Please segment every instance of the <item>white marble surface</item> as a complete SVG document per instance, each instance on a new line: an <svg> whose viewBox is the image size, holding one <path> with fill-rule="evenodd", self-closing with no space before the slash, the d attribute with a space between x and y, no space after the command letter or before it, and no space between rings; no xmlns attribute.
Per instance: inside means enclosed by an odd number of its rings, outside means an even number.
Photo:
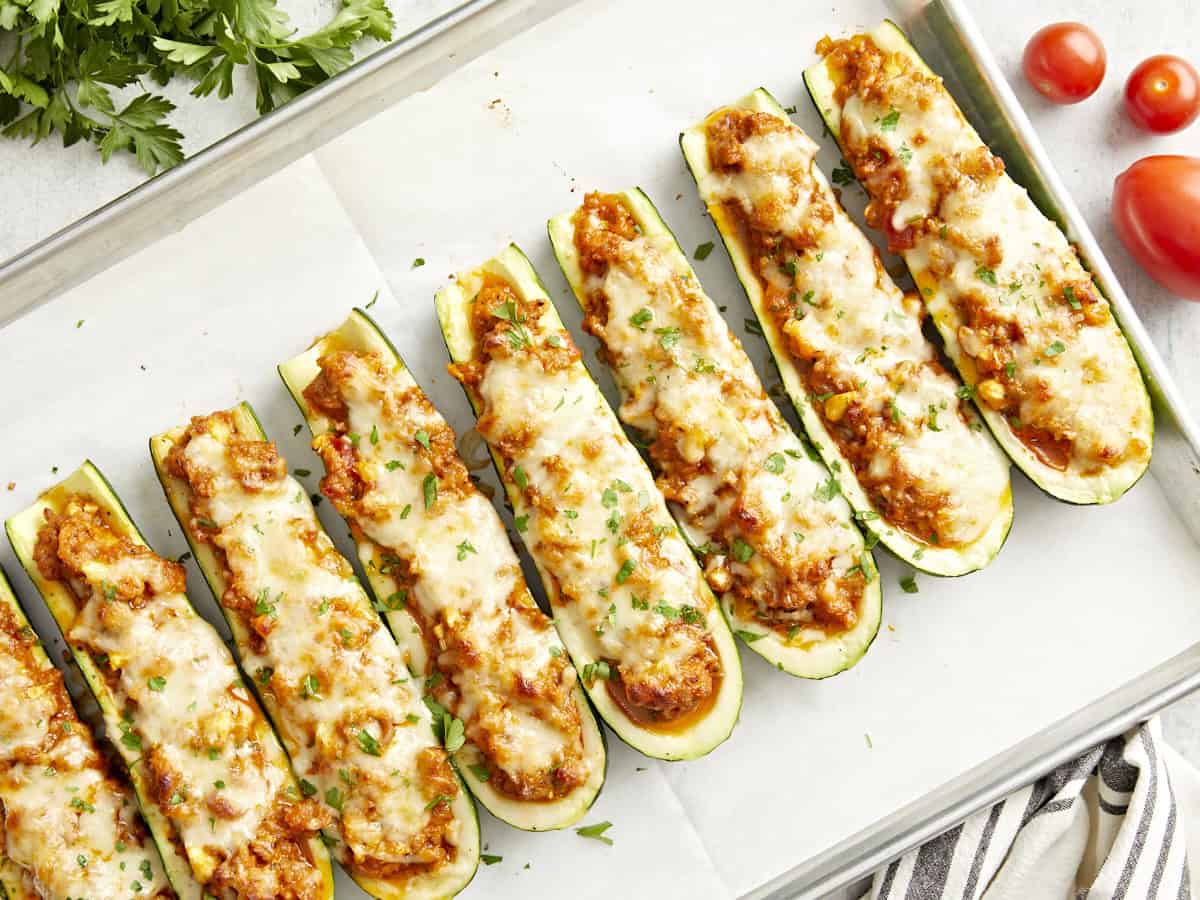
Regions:
<svg viewBox="0 0 1200 900"><path fill-rule="evenodd" d="M1113 178L1136 158L1155 153L1200 153L1200 124L1169 138L1147 137L1136 132L1121 115L1120 97L1125 75L1141 59L1156 52L1175 51L1200 64L1200 3L1158 0L1136 4L1101 0L967 0L1017 95L1026 108L1066 186L1071 191L1181 387L1193 414L1200 417L1200 305L1172 298L1139 270L1116 238L1108 221ZM5 215L0 218L0 260L9 257L99 205L135 186L142 176L132 163L118 159L100 168L90 148L29 147L0 140L0 193L6 198ZM1026 86L1020 74L1021 51L1028 36L1046 22L1072 18L1087 22L1103 37L1109 53L1109 73L1097 96L1075 107L1052 107ZM193 106L182 121L191 152L246 122L253 116L252 100ZM1185 756L1200 766L1200 698L1197 694L1165 712L1166 736ZM414 22L432 7L446 7L446 0L396 0L402 22ZM299 18L315 18L329 0L302 0L307 6ZM169 91L176 100L186 95L186 87Z"/></svg>

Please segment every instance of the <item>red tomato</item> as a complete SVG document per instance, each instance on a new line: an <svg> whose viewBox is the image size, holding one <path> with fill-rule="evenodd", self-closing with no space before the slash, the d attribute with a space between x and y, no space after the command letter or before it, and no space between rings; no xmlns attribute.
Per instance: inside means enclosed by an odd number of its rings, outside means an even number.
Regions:
<svg viewBox="0 0 1200 900"><path fill-rule="evenodd" d="M1102 82L1106 69L1106 53L1102 42L1092 30L1083 24L1074 22L1062 22L1046 26L1034 34L1024 50L1023 65L1025 77L1036 90L1054 103L1069 104L1077 103L1092 95Z"/></svg>
<svg viewBox="0 0 1200 900"><path fill-rule="evenodd" d="M1145 271L1170 291L1187 299L1200 301L1200 158L1175 155L1158 155L1140 159L1116 179L1112 203L1112 218L1118 236Z"/></svg>
<svg viewBox="0 0 1200 900"><path fill-rule="evenodd" d="M1125 88L1125 108L1132 121L1142 129L1159 134L1173 133L1191 124L1200 114L1200 74L1185 60L1176 56L1164 54L1150 57L1137 66L1130 75Z"/></svg>

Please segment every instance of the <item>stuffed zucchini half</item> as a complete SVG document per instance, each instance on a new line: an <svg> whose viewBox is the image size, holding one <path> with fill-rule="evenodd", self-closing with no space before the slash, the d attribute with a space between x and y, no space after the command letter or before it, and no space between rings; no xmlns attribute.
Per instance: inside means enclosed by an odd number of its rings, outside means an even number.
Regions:
<svg viewBox="0 0 1200 900"><path fill-rule="evenodd" d="M299 776L302 795L323 801L332 823L322 832L335 857L362 888L377 898L440 898L454 895L470 881L478 861L478 827L473 806L435 736L431 711L422 701L421 680L411 673L351 568L320 525L311 502L246 403L202 417L151 440L151 453L168 499L232 631L241 660L281 736Z"/></svg>
<svg viewBox="0 0 1200 900"><path fill-rule="evenodd" d="M720 232L805 430L827 463L841 472L843 489L860 523L903 561L937 575L960 575L982 568L998 553L1011 527L1013 511L1008 462L986 432L960 384L944 369L937 351L922 332L923 306L915 297L906 297L889 277L872 245L846 214L815 162L817 147L766 90L759 89L734 104L719 109L681 136L681 147L712 218Z"/></svg>
<svg viewBox="0 0 1200 900"><path fill-rule="evenodd" d="M517 827L535 831L566 827L579 819L592 804L604 781L606 761L603 736L549 618L538 608L524 580L519 561L497 512L473 483L456 449L456 436L414 380L394 347L365 312L356 309L337 330L320 338L309 350L281 365L278 370L314 434L313 446L326 465L321 490L348 522L373 594L412 667L428 678L430 695L465 727L449 746L457 769L475 796L497 817Z"/></svg>
<svg viewBox="0 0 1200 900"><path fill-rule="evenodd" d="M622 393L621 418L645 442L661 493L670 501L734 629L747 646L791 674L808 678L826 678L855 664L866 652L879 628L882 608L880 583L873 560L832 475L791 430L765 392L748 357L703 289L673 236L647 197L637 189L613 194L589 193L581 207L550 220L548 230L560 265L585 314L584 328L602 342L602 354Z"/></svg>
<svg viewBox="0 0 1200 900"><path fill-rule="evenodd" d="M886 232L890 248L902 255L953 360L999 444L1034 483L1056 498L1078 504L1109 503L1127 491L1147 469L1153 443L1153 420L1149 397L1132 353L1107 303L1060 229L1038 209L970 126L940 79L928 69L895 24L886 22L871 32L836 41L824 38L816 50L824 58L804 73L810 96L870 199L867 223Z"/></svg>
<svg viewBox="0 0 1200 900"><path fill-rule="evenodd" d="M196 882L176 889L183 895L237 898L260 895L264 889L294 900L326 900L333 897L332 867L318 832L327 815L317 801L302 797L286 753L216 630L197 614L187 598L184 567L151 551L108 482L89 461L84 465L7 523L14 549L48 606L103 713L108 734L132 773L164 858L187 860Z"/></svg>
<svg viewBox="0 0 1200 900"><path fill-rule="evenodd" d="M671 518L649 472L582 363L578 351L527 258L513 245L479 268L462 274L436 296L438 315L452 361L451 371L463 384L478 415L478 430L488 443L512 505L518 528L542 575L556 625L596 709L622 739L646 755L669 760L701 757L727 738L737 720L742 694L740 661L730 630L695 560Z"/></svg>
<svg viewBox="0 0 1200 900"><path fill-rule="evenodd" d="M122 776L112 772L90 731L77 715L59 673L48 657L0 569L0 688L6 701L0 709L0 798L4 816L0 887L9 900L37 900L41 898L112 898L118 900L175 897L160 857L144 827L133 792Z"/></svg>

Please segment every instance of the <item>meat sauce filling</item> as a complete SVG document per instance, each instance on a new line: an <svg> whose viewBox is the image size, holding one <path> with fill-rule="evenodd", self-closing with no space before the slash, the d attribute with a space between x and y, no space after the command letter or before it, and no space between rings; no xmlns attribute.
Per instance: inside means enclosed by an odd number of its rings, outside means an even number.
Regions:
<svg viewBox="0 0 1200 900"><path fill-rule="evenodd" d="M866 582L860 568L835 577L831 560L786 546L776 548L768 533L775 520L743 493L743 486L755 473L719 466L710 453L697 460L685 457L695 421L666 411L656 412L649 454L659 473L657 482L666 497L697 511L691 525L706 536L706 573L711 587L721 595L732 595L740 616L754 620L785 636L802 622L833 632L848 630L856 624ZM619 196L591 193L573 219L575 245L583 274L602 281L612 265L639 271L636 248L641 232L636 220ZM770 441L787 429L752 373L725 358L724 348L713 348L720 358L699 357L710 376L721 379L722 401L750 418L765 418ZM709 316L708 304L693 281L676 275L669 285L652 287L659 304L670 295L684 334L701 344ZM617 371L627 363L625 348L618 346L609 328L609 301L602 287L586 293L584 329L598 338L609 365ZM733 560L730 547L752 547L767 567L765 575ZM658 344L651 367L657 372L678 362ZM696 495L710 484L714 494L711 505Z"/></svg>
<svg viewBox="0 0 1200 900"><path fill-rule="evenodd" d="M417 752L411 777L425 804L420 826L403 833L380 833L379 823L397 773L382 778L374 768L342 761L383 758L398 728L412 726L392 710L351 702L331 727L319 703L312 702L342 682L360 677L351 670L370 666L361 654L384 625L367 604L364 609L345 596L331 596L316 613L328 629L314 639L336 641L331 660L317 663L295 685L284 680L279 672L269 668L252 673L262 692L280 706L287 732L301 738L299 747L288 747L295 763L300 752L313 756L310 776L328 779L332 759L342 765L338 778L324 793L301 780L305 793L320 794L337 817L320 808L321 821L333 821L342 839L331 841L340 861L356 876L403 882L443 868L456 859L454 800L460 790L444 748L428 745ZM286 463L273 443L241 436L233 413L223 411L194 419L174 443L164 463L168 473L189 485L190 528L195 538L211 548L222 567L226 588L220 602L246 626L250 650L269 657L271 636L280 623L268 598L236 577L211 505L220 500L217 473L188 457L189 442L206 435L220 442L238 488L250 496L279 492L289 478ZM290 534L303 543L313 566L344 584L352 582L353 570L315 523L298 519L289 523ZM369 724L380 732L374 743L363 737ZM346 696L361 688L345 684ZM351 673L333 667L337 658Z"/></svg>
<svg viewBox="0 0 1200 900"><path fill-rule="evenodd" d="M936 143L934 136L917 126L899 149L879 132L864 133L843 115L840 140L847 160L870 198L865 215L869 225L886 233L890 250L904 254L916 248L927 255L928 269L914 274L919 284L946 285L964 260L970 260L976 283L950 290L950 300L961 321L958 331L960 348L975 371L977 399L1003 417L1015 437L1043 464L1062 473L1073 467L1088 475L1149 456L1149 443L1139 435L1147 426L1138 412L1124 434L1082 433L1080 424L1056 404L1056 390L1071 394L1073 387L1046 376L1046 369L1066 350L1098 343L1083 333L1091 329L1117 330L1106 302L1068 244L1059 249L1034 241L1032 251L1020 246L1022 238L956 227L956 209L977 207L997 193L1006 169L1003 161L982 144L957 137L954 150L925 150ZM869 108L888 110L886 130L893 136L905 113L945 117L947 97L941 79L920 70L906 55L884 51L866 34L841 40L821 39L816 51L825 58L835 85L834 102L843 109L851 99ZM914 207L915 179L928 179L928 198ZM1102 371L1084 371L1083 385L1105 380ZM920 176L905 170L914 153L920 156ZM1097 368L1097 360L1081 355L1081 369ZM1002 267L1022 266L996 283ZM970 129L958 114L955 128ZM1031 259L1013 259L1014 255L1033 252Z"/></svg>
<svg viewBox="0 0 1200 900"><path fill-rule="evenodd" d="M46 521L38 535L34 558L43 577L66 586L80 611L78 622L94 614L104 629L125 630L134 616L150 614L148 609L168 595L182 595L187 588L184 567L115 531L98 505L83 496L72 496L63 503L61 515L46 511ZM261 820L253 837L230 853L219 847L208 848L221 859L204 887L215 896L251 900L313 900L323 895L323 879L311 856L308 843L330 819L315 801L289 797L285 791L275 796L272 810ZM89 647L109 688L122 707L124 730L120 739L141 749L156 803L172 823L202 814L227 821L252 812L234 806L218 786L204 786L202 796L192 796L198 786L172 761L173 757L161 744L144 744L138 726L139 704L129 696L121 679L121 660L99 647ZM222 700L226 708L208 710L212 723L197 722L188 734L180 735L186 750L201 759L228 753L232 747L249 747L249 755L239 754L236 765L262 772L269 764L252 730L261 723L260 713L244 687L231 683ZM98 565L122 574L97 584L84 573ZM159 684L150 683L150 690L165 690L170 673ZM68 634L73 643L89 646L77 638L74 627Z"/></svg>
<svg viewBox="0 0 1200 900"><path fill-rule="evenodd" d="M455 607L426 608L419 562L397 547L381 547L388 573L401 587L407 611L419 621L423 639L439 673L432 691L439 703L464 720L466 737L483 753L491 787L520 801L551 801L565 796L586 781L588 771L583 759L582 728L572 689L576 677L564 655L552 656L524 661L517 637L535 640L550 633L551 623L535 604L518 570L503 609L495 614L503 620L484 647L472 632L472 618ZM379 484L373 483L364 459L403 433L409 451L426 463L437 479L439 510L479 495L456 449L455 436L418 387L397 385L380 355L337 350L318 359L319 373L303 392L310 407L328 419L331 427L313 442L327 469L320 488L350 523L356 540L369 540L377 522L391 520L400 513ZM538 770L526 769L506 730L511 716L536 718L560 738L552 766ZM347 398L352 384L367 373L385 425L384 436L366 444L352 432ZM479 549L460 552L473 567L488 565L487 544L481 541ZM446 580L446 572L428 571L424 578ZM512 572L496 572L501 584ZM409 523L423 515L409 512ZM404 465L396 459L388 467Z"/></svg>
<svg viewBox="0 0 1200 900"><path fill-rule="evenodd" d="M590 551L573 536L569 521L563 528L558 510L569 503L584 502L576 472L563 457L549 456L539 461L551 480L540 485L524 477L513 479L513 473L531 464L528 455L543 431L535 421L510 422L483 403L482 390L494 362L513 359L535 379L554 376L581 365L579 351L565 330L547 336L540 332L545 300L524 298L505 280L488 274L472 303L470 323L475 349L471 359L450 366L451 373L467 388L481 412L476 427L500 456L504 467L532 513L528 528L537 534L536 546L548 571L567 571ZM713 639L704 626L704 613L692 605L674 608L663 605L671 614L662 625L640 624L660 644L677 653L670 665L653 659L602 657L602 676L585 670L583 678L605 677L608 695L635 723L654 730L677 731L706 714L716 700L723 672ZM616 478L604 495L612 501L609 538L636 546L642 562L630 572L617 572L616 584L633 590L673 564L664 554L665 525L653 521L650 506L620 516L615 509L630 488ZM585 444L576 465L600 465L623 435L610 437L601 430ZM560 578L557 604L575 601ZM650 603L633 595L634 611L648 611ZM602 622L595 626L602 633L607 626Z"/></svg>

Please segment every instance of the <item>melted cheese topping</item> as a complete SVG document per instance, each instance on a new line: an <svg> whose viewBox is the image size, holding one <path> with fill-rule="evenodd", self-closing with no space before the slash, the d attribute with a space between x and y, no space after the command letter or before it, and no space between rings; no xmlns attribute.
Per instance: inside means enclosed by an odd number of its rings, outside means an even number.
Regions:
<svg viewBox="0 0 1200 900"><path fill-rule="evenodd" d="M271 444L237 438L229 413L194 420L187 442L173 449L193 489L193 527L199 526L223 555L228 586L223 602L244 624L236 633L244 667L254 676L271 707L305 794L321 797L334 813L338 839L332 851L352 873L395 878L438 866L453 857L464 827L448 810L458 788L442 750L433 737L430 712L422 702L419 687L350 568L320 526L301 484L286 474L286 466Z"/></svg>
<svg viewBox="0 0 1200 900"><path fill-rule="evenodd" d="M600 338L622 394L621 418L651 442L650 453L661 472L658 483L666 496L681 507L694 542L703 546L710 583L719 591L732 591L763 624L788 631L799 644L854 625L863 592L863 542L825 467L814 461L766 395L746 354L698 283L669 232L641 233L620 197L591 195L574 217L575 241L587 268L583 291L588 329Z"/></svg>
<svg viewBox="0 0 1200 900"><path fill-rule="evenodd" d="M39 545L51 544L80 609L65 636L72 647L90 654L102 673L113 703L104 707L106 725L131 766L138 759L148 768L157 806L168 820L199 881L219 895L224 887L240 895L263 877L252 872L261 864L247 865L251 843L268 843L266 831L276 831L275 819L297 800L287 761L253 695L243 683L232 656L214 629L194 612L185 594L183 568L114 531L94 501L72 496L39 535ZM305 851L292 846L289 852L276 848L280 878L293 896L313 896L320 890L321 874L309 863L283 876L284 868L305 857ZM313 834L301 832L298 840L305 843Z"/></svg>
<svg viewBox="0 0 1200 900"><path fill-rule="evenodd" d="M902 251L934 314L956 329L958 346L978 372L981 399L1004 417L1013 432L1046 466L1073 474L1092 475L1127 464L1140 470L1149 456L1152 424L1147 400L1134 359L1104 300L1060 229L1039 211L970 127L940 79L920 71L906 56L886 53L865 36L822 46L842 76L837 96L841 106L841 136L848 157L873 200L868 219L889 231L891 246Z"/></svg>
<svg viewBox="0 0 1200 900"><path fill-rule="evenodd" d="M1008 466L922 332L922 304L905 297L886 273L873 246L844 211L816 166L817 145L798 127L773 115L732 109L711 116L708 132L714 168L700 186L707 201L728 206L748 233L746 248L765 291L765 305L804 379L812 407L853 468L873 507L886 521L924 542L945 546L966 545L985 534L1003 504L1008 488Z"/></svg>
<svg viewBox="0 0 1200 900"><path fill-rule="evenodd" d="M87 728L76 716L57 670L32 652L37 640L29 627L19 624L9 607L0 601L0 688L6 701L0 705L0 799L3 803L5 854L22 868L27 886L46 898L140 898L173 897L158 855L143 826L130 789L110 776Z"/></svg>
<svg viewBox="0 0 1200 900"><path fill-rule="evenodd" d="M487 355L472 362L473 374L451 369L468 383L481 409L477 430L503 457L506 478L516 490L514 509L532 555L557 584L554 615L571 620L566 635L586 684L609 670L631 708L651 711L650 719L670 720L696 709L713 696L721 666L707 633L709 616L716 613L691 552L679 534L646 467L581 362L571 339L543 300L520 299L511 285L476 282L476 335Z"/></svg>
<svg viewBox="0 0 1200 900"><path fill-rule="evenodd" d="M306 393L312 409L326 390L334 393L333 430L314 441L330 473L321 486L362 539L375 543L382 569L402 588L383 601L386 608L404 605L417 615L441 678L432 690L438 700L465 723L466 736L481 750L493 787L521 799L551 799L588 780L580 720L572 692L576 677L548 619L536 606L522 575L518 559L502 523L489 501L474 487L454 449L454 434L404 368L386 366L380 356L345 351L320 358L321 374ZM436 486L436 495L425 496L431 484Z"/></svg>

